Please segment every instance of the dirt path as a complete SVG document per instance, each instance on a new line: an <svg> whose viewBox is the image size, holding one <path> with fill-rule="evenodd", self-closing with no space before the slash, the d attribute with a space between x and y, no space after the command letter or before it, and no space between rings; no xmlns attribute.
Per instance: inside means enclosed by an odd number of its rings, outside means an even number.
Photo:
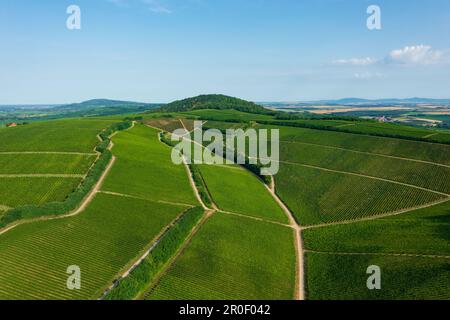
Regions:
<svg viewBox="0 0 450 320"><path fill-rule="evenodd" d="M440 133L434 133L421 137L424 138L429 138L437 135Z"/></svg>
<svg viewBox="0 0 450 320"><path fill-rule="evenodd" d="M302 230L327 227L338 225L343 225L350 224L367 221L377 220L382 218L394 216L430 207L450 201L450 197L420 206L409 208L388 213L370 216L356 219L346 220L335 222L304 226L302 228Z"/></svg>
<svg viewBox="0 0 450 320"><path fill-rule="evenodd" d="M305 250L305 252L310 253L322 254L333 255L337 255L356 256L360 255L381 256L403 257L426 258L439 259L450 259L450 256L436 255L419 254L401 253L371 253L349 252L326 252L310 250Z"/></svg>
<svg viewBox="0 0 450 320"><path fill-rule="evenodd" d="M304 254L304 249L302 236L301 234L302 230L300 226L297 222L293 214L281 200L276 193L275 180L272 176L272 181L271 186L264 185L269 192L281 208L285 213L289 220L290 226L294 229L295 239L295 245L297 261L297 266L296 273L297 277L296 286L296 300L305 300L305 289Z"/></svg>
<svg viewBox="0 0 450 320"><path fill-rule="evenodd" d="M394 159L408 161L421 163L450 168L450 165L447 165L430 161L415 159L403 157L388 155L377 153L367 152L350 149L340 147L310 143L303 142L297 141L291 141L281 140L280 142L284 143L299 144L314 146L326 148L330 149L346 151L354 153L362 154L367 155L376 156Z"/></svg>
<svg viewBox="0 0 450 320"><path fill-rule="evenodd" d="M343 174L361 177L375 180L382 181L405 186L441 195L442 196L449 197L450 195L445 193L414 185L378 177L367 175L350 172L331 169L321 167L312 165L303 164L295 162L286 161L261 158L258 159L268 160L280 163L295 165L304 167L314 169L320 170L328 172ZM250 157L250 159L257 159L254 157Z"/></svg>
<svg viewBox="0 0 450 320"><path fill-rule="evenodd" d="M170 205L179 206L190 207L190 208L194 207L194 206L190 204L174 202L161 200L153 200L126 194L119 193L115 192L105 191L98 191L98 193L116 196L121 197L129 198L146 201L159 203L170 204Z"/></svg>
<svg viewBox="0 0 450 320"><path fill-rule="evenodd" d="M283 227L292 228L292 225L290 225L278 222L265 219L257 217L247 215L240 213L233 212L221 210L219 208L217 211L225 214L230 215L236 216L252 220L269 223L276 225L283 226Z"/></svg>

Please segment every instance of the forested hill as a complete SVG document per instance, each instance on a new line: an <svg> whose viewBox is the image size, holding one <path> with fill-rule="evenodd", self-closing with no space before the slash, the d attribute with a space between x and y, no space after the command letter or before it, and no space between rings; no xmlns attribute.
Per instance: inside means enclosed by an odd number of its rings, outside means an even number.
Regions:
<svg viewBox="0 0 450 320"><path fill-rule="evenodd" d="M267 114L272 114L273 112L257 104L237 98L218 94L213 94L209 95L202 95L172 102L159 109L160 111L167 112L179 112L202 109L232 109L244 112Z"/></svg>

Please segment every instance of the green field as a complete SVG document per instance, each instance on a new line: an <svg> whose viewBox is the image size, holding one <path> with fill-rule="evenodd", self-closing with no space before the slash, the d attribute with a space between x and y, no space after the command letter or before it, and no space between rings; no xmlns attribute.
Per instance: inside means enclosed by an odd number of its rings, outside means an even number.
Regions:
<svg viewBox="0 0 450 320"><path fill-rule="evenodd" d="M365 221L344 225L327 226L326 228L321 228L305 230L303 234L306 249L315 251L334 252L359 252L382 253L399 253L450 256L450 233L450 201L438 205L398 215L370 221Z"/></svg>
<svg viewBox="0 0 450 320"><path fill-rule="evenodd" d="M448 230L450 230L450 201L441 204L403 214L370 221L305 230L303 234L305 249L311 251L307 255L308 281L308 297L312 299L450 299L450 251ZM369 291L365 285L365 269L372 264L380 267L382 272L382 290Z"/></svg>
<svg viewBox="0 0 450 320"><path fill-rule="evenodd" d="M19 177L0 177L0 204L5 206L12 207L35 204L36 205L40 205L51 202L59 202L64 200L68 194L72 192L77 187L81 181L81 178L68 178L64 177L60 178L23 177L17 178Z"/></svg>
<svg viewBox="0 0 450 320"><path fill-rule="evenodd" d="M85 174L96 159L96 154L89 155L75 154L26 154L22 153L10 154L0 154L0 174Z"/></svg>
<svg viewBox="0 0 450 320"><path fill-rule="evenodd" d="M199 167L207 187L214 201L220 209L233 212L280 222L287 223L288 219L282 210L272 197L259 179L253 174L238 166L202 165Z"/></svg>
<svg viewBox="0 0 450 320"><path fill-rule="evenodd" d="M445 145L400 139L370 136L357 134L300 128L287 127L259 126L265 128L273 128L280 129L280 140L290 142L297 141L307 143L337 147L358 151L413 159L438 163L439 164L450 165L450 145Z"/></svg>
<svg viewBox="0 0 450 320"><path fill-rule="evenodd" d="M103 186L102 190L112 192L117 192L152 200L158 200L177 202L196 205L197 201L188 180L185 167L181 165L176 167L171 161L171 149L162 143L158 141L158 131L142 125L140 125L135 128L126 132L122 132L113 138L115 145L113 152L118 158L115 164L115 169L108 176ZM164 179L160 179L163 175Z"/></svg>
<svg viewBox="0 0 450 320"><path fill-rule="evenodd" d="M414 300L450 299L450 259L442 259L383 256L370 256L366 255L354 256L328 254L308 253L306 257L307 263L306 267L308 271L307 289L308 299L315 300L338 300L342 299L359 300L375 299ZM365 272L370 265L378 265L381 270L381 290L368 290L366 282L369 275Z"/></svg>
<svg viewBox="0 0 450 320"><path fill-rule="evenodd" d="M109 183L115 187L113 191L124 195L97 194L86 210L74 217L29 223L17 227L0 236L0 299L77 299L98 298L124 268L150 246L157 235L185 210L188 206L161 202L195 202L184 167L173 166L170 159L170 149L157 140L156 131L144 126L139 126L126 132L121 132L114 137L114 152L118 158L110 173ZM82 271L82 290L66 290L66 268L71 265L79 265ZM158 183L151 179L155 172L160 174L170 173L170 179L159 179ZM145 186L149 181L153 182L137 194L132 192L139 186ZM186 187L179 191L162 193L174 187ZM128 175L121 181L120 174L124 169Z"/></svg>
<svg viewBox="0 0 450 320"><path fill-rule="evenodd" d="M450 167L442 166L405 159L393 158L380 155L356 152L351 150L337 149L333 147L327 147L299 142L293 143L281 143L280 148L281 159L285 161L316 166L323 168L336 170L382 178L413 185L440 192L450 194Z"/></svg>
<svg viewBox="0 0 450 320"><path fill-rule="evenodd" d="M295 280L295 259L293 237L292 231L284 227L268 223L220 213L215 213L200 230L178 260L146 298L159 300L170 299L292 299L294 294Z"/></svg>
<svg viewBox="0 0 450 320"><path fill-rule="evenodd" d="M86 211L75 217L49 221L36 222L19 226L0 236L0 299L89 299L98 298L121 270L144 249L161 230L180 214L183 208L159 203L100 194L95 199ZM81 269L82 290L67 290L66 285L67 276L66 269L72 265L78 265Z"/></svg>
<svg viewBox="0 0 450 320"><path fill-rule="evenodd" d="M94 148L99 142L97 135L101 130L110 126L113 122L102 120L85 120L72 119L68 120L62 120L41 122L37 122L22 126L10 128L0 128L0 152L48 151L59 152L71 152L92 153Z"/></svg>
<svg viewBox="0 0 450 320"><path fill-rule="evenodd" d="M443 195L406 186L383 181L340 173L329 172L297 165L291 165L283 163L276 177L277 192L293 212L301 224L307 225L321 223L326 223L354 219L396 211L423 205L445 198Z"/></svg>

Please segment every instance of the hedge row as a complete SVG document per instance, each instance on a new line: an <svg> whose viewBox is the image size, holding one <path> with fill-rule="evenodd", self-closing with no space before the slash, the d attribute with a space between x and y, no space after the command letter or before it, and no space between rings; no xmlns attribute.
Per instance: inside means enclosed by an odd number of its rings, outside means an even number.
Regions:
<svg viewBox="0 0 450 320"><path fill-rule="evenodd" d="M186 240L193 229L198 224L204 213L203 209L198 206L187 211L178 221L174 226L170 228L144 260L126 277L119 281L117 285L106 295L105 300L132 300L142 294L152 283L158 274L168 262L177 252Z"/></svg>
<svg viewBox="0 0 450 320"><path fill-rule="evenodd" d="M16 221L23 219L30 219L45 216L63 215L71 211L75 210L96 184L105 170L112 157L111 153L105 146L109 145L110 141L109 136L110 135L117 130L123 130L130 127L132 124L126 125L122 123L119 125L115 124L109 128L105 130L99 135L103 140L96 148L101 154L89 171L86 177L78 187L70 194L66 198L63 202L53 202L42 205L43 206L31 205L21 206L8 211L0 218L0 229ZM109 135L105 135L102 133L109 133Z"/></svg>
<svg viewBox="0 0 450 320"><path fill-rule="evenodd" d="M197 165L193 164L190 164L189 167L196 187L199 193L200 197L203 202L208 208L212 208L212 201L201 173Z"/></svg>

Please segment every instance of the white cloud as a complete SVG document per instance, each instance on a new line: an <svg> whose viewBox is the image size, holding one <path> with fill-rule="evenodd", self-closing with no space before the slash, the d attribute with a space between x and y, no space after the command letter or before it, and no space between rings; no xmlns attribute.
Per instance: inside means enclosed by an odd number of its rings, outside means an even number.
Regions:
<svg viewBox="0 0 450 320"><path fill-rule="evenodd" d="M378 59L369 57L363 58L358 58L342 59L333 61L333 64L337 65L356 66L364 66L379 65L383 64L388 65L406 65L410 66L425 65L434 65L450 63L450 56L448 51L437 50L428 45L417 45L415 46L407 46L401 49L392 50L384 59Z"/></svg>
<svg viewBox="0 0 450 320"><path fill-rule="evenodd" d="M385 76L382 74L377 72L375 73L367 72L364 72L360 73L354 73L353 77L357 79L363 80L376 79L382 78Z"/></svg>
<svg viewBox="0 0 450 320"><path fill-rule="evenodd" d="M141 3L141 5L145 5L150 11L157 13L163 13L168 14L172 13L172 10L171 10L166 6L162 4L160 0L107 0L107 1L116 5L116 6L123 7L129 6L132 3Z"/></svg>
<svg viewBox="0 0 450 320"><path fill-rule="evenodd" d="M407 46L402 49L393 50L385 59L386 63L404 64L411 65L427 65L438 64L443 61L444 54L442 51L433 49L431 46L425 45L419 45L415 46Z"/></svg>
<svg viewBox="0 0 450 320"><path fill-rule="evenodd" d="M365 57L367 58L357 58L345 59L341 59L333 61L334 64L341 65L345 65L362 66L371 65L376 63L377 61L369 57Z"/></svg>
<svg viewBox="0 0 450 320"><path fill-rule="evenodd" d="M150 11L157 13L164 13L169 14L173 12L165 6L160 3L160 1L154 0L142 0L140 1L147 5Z"/></svg>

